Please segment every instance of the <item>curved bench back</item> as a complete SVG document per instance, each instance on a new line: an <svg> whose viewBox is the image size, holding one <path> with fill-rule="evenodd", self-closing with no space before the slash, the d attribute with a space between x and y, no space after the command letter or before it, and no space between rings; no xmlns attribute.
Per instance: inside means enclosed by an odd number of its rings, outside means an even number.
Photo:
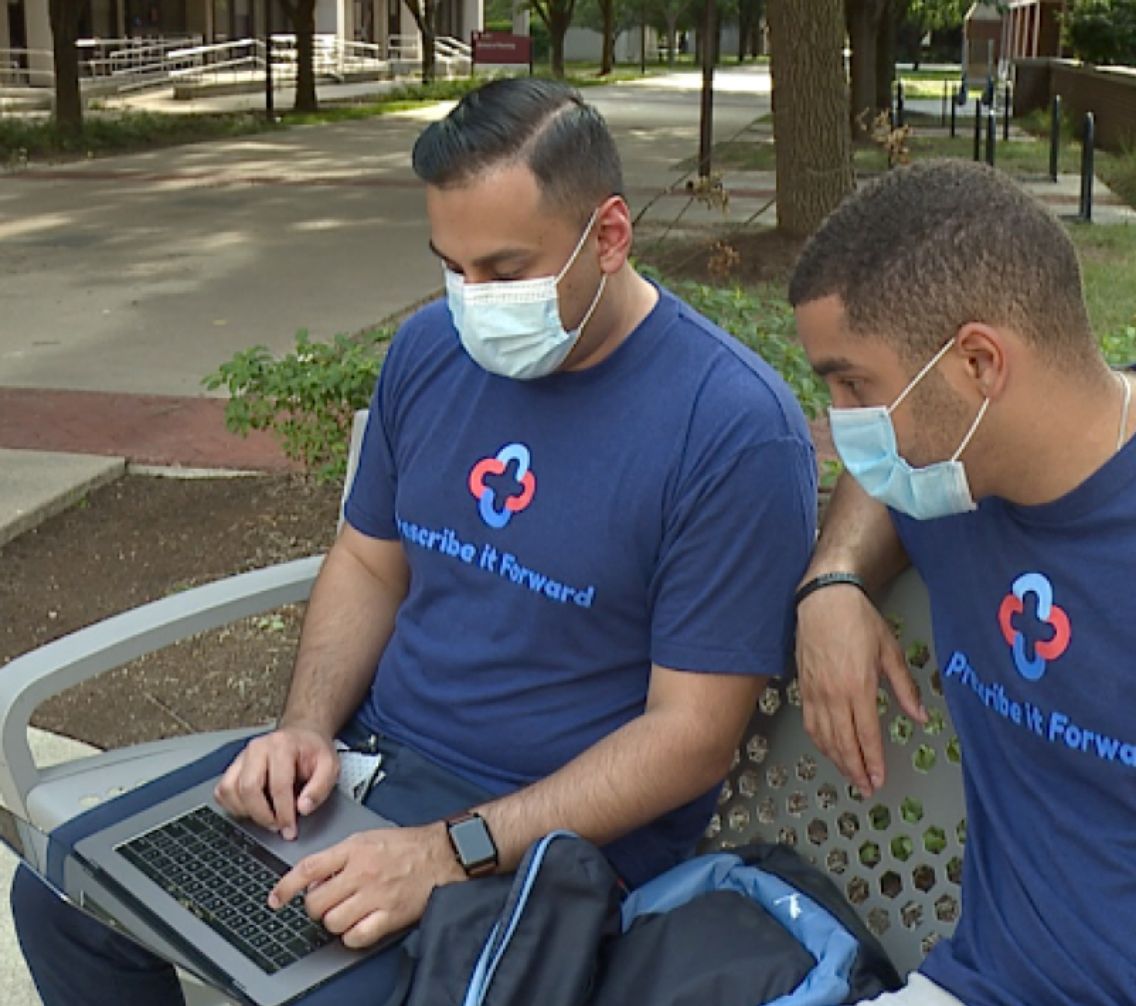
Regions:
<svg viewBox="0 0 1136 1006"><path fill-rule="evenodd" d="M840 776L804 731L796 681L774 683L763 694L726 782L704 844L705 849L732 848L753 841L778 841L794 847L828 874L856 908L902 973L916 968L932 945L953 931L960 909L960 886L965 827L959 745L948 718L931 641L929 606L925 586L911 570L899 577L879 608L896 626L931 719L923 728L902 714L890 692L880 691L879 707L888 765L886 786L867 801Z"/></svg>

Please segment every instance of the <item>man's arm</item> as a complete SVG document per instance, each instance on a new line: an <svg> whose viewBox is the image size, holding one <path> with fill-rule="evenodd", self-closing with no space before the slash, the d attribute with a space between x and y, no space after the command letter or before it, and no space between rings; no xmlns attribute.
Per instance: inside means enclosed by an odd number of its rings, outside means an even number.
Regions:
<svg viewBox="0 0 1136 1006"><path fill-rule="evenodd" d="M498 848L500 870L514 869L531 842L553 830L566 827L599 844L606 844L704 793L723 778L766 679L742 675L689 673L653 666L645 712L591 747L550 776L514 793L474 809L484 816ZM330 849L301 861L276 887L273 902L281 905L306 888L308 911L349 946L365 946L418 920L434 887L466 878L456 860L443 822L416 828L386 829L359 834Z"/></svg>
<svg viewBox="0 0 1136 1006"><path fill-rule="evenodd" d="M876 698L880 674L888 679L903 710L921 723L927 718L902 651L885 620L859 589L852 584L833 584L804 597L797 610L797 663L806 728L822 752L867 795L884 784L885 767ZM849 475L843 475L836 486L813 557L802 584L828 571L856 573L874 595L909 564L886 507L869 497Z"/></svg>
<svg viewBox="0 0 1136 1006"><path fill-rule="evenodd" d="M292 838L296 831L296 816L309 814L327 798L339 774L333 736L361 703L373 678L377 661L393 630L395 616L409 585L409 570L400 542L367 537L346 524L323 564L311 596L284 711L276 731L252 740L227 770L216 789L216 798L227 810Z"/></svg>
<svg viewBox="0 0 1136 1006"><path fill-rule="evenodd" d="M484 817L498 847L501 869L515 869L527 846L554 828L567 827L598 845L604 845L705 793L724 778L767 678L739 675L689 673L653 665L645 713L593 745L553 774L517 792L476 809Z"/></svg>
<svg viewBox="0 0 1136 1006"><path fill-rule="evenodd" d="M401 541L370 538L346 524L328 555L312 592L280 726L306 726L332 738L357 709L372 681L377 661L392 634L397 611L409 588L409 569Z"/></svg>

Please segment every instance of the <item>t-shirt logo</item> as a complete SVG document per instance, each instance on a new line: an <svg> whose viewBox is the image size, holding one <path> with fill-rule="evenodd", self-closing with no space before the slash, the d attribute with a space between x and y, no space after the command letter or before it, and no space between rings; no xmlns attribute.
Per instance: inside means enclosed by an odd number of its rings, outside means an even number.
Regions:
<svg viewBox="0 0 1136 1006"><path fill-rule="evenodd" d="M495 456L479 460L469 472L468 489L478 502L478 513L488 526L495 529L504 528L515 514L527 508L533 500L537 482L531 468L531 457L529 449L521 443L511 443L502 447Z"/></svg>
<svg viewBox="0 0 1136 1006"><path fill-rule="evenodd" d="M1030 682L1040 680L1046 672L1048 662L1059 658L1068 648L1071 637L1070 619L1064 610L1053 603L1053 588L1047 577L1037 571L1019 575L1000 605L998 620L1004 638L1011 648L1015 665L1019 673Z"/></svg>

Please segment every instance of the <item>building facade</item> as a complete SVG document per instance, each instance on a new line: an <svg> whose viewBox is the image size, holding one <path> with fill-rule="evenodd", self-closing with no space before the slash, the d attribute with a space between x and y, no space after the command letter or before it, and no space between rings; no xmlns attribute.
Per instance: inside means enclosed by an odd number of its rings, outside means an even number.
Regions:
<svg viewBox="0 0 1136 1006"><path fill-rule="evenodd" d="M273 33L291 33L292 26L280 0L90 0L84 6L79 37L92 40L198 37L207 44L265 35L266 21ZM379 44L385 54L392 36L418 35L413 17L402 0L316 0L316 32L347 40ZM53 48L47 0L0 0L0 54L5 50L32 50L31 63L43 62L37 53L48 53ZM442 0L438 19L439 34L454 36L468 43L472 32L483 25L483 0Z"/></svg>

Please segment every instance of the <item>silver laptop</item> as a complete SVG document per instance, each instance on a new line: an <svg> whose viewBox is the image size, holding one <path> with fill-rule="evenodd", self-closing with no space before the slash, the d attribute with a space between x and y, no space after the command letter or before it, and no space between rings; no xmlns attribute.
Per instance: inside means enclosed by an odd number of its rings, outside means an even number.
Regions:
<svg viewBox="0 0 1136 1006"><path fill-rule="evenodd" d="M291 842L250 822L233 820L213 798L214 777L80 840L65 860L62 896L167 959L186 968L231 997L254 1006L279 1006L299 997L392 942L393 937L364 950L351 950L307 916L300 897L275 913L267 907L267 894L294 863L359 831L395 826L335 789L321 808L299 822L299 837ZM46 841L29 825L4 810L8 822L0 825L0 835L44 878Z"/></svg>

